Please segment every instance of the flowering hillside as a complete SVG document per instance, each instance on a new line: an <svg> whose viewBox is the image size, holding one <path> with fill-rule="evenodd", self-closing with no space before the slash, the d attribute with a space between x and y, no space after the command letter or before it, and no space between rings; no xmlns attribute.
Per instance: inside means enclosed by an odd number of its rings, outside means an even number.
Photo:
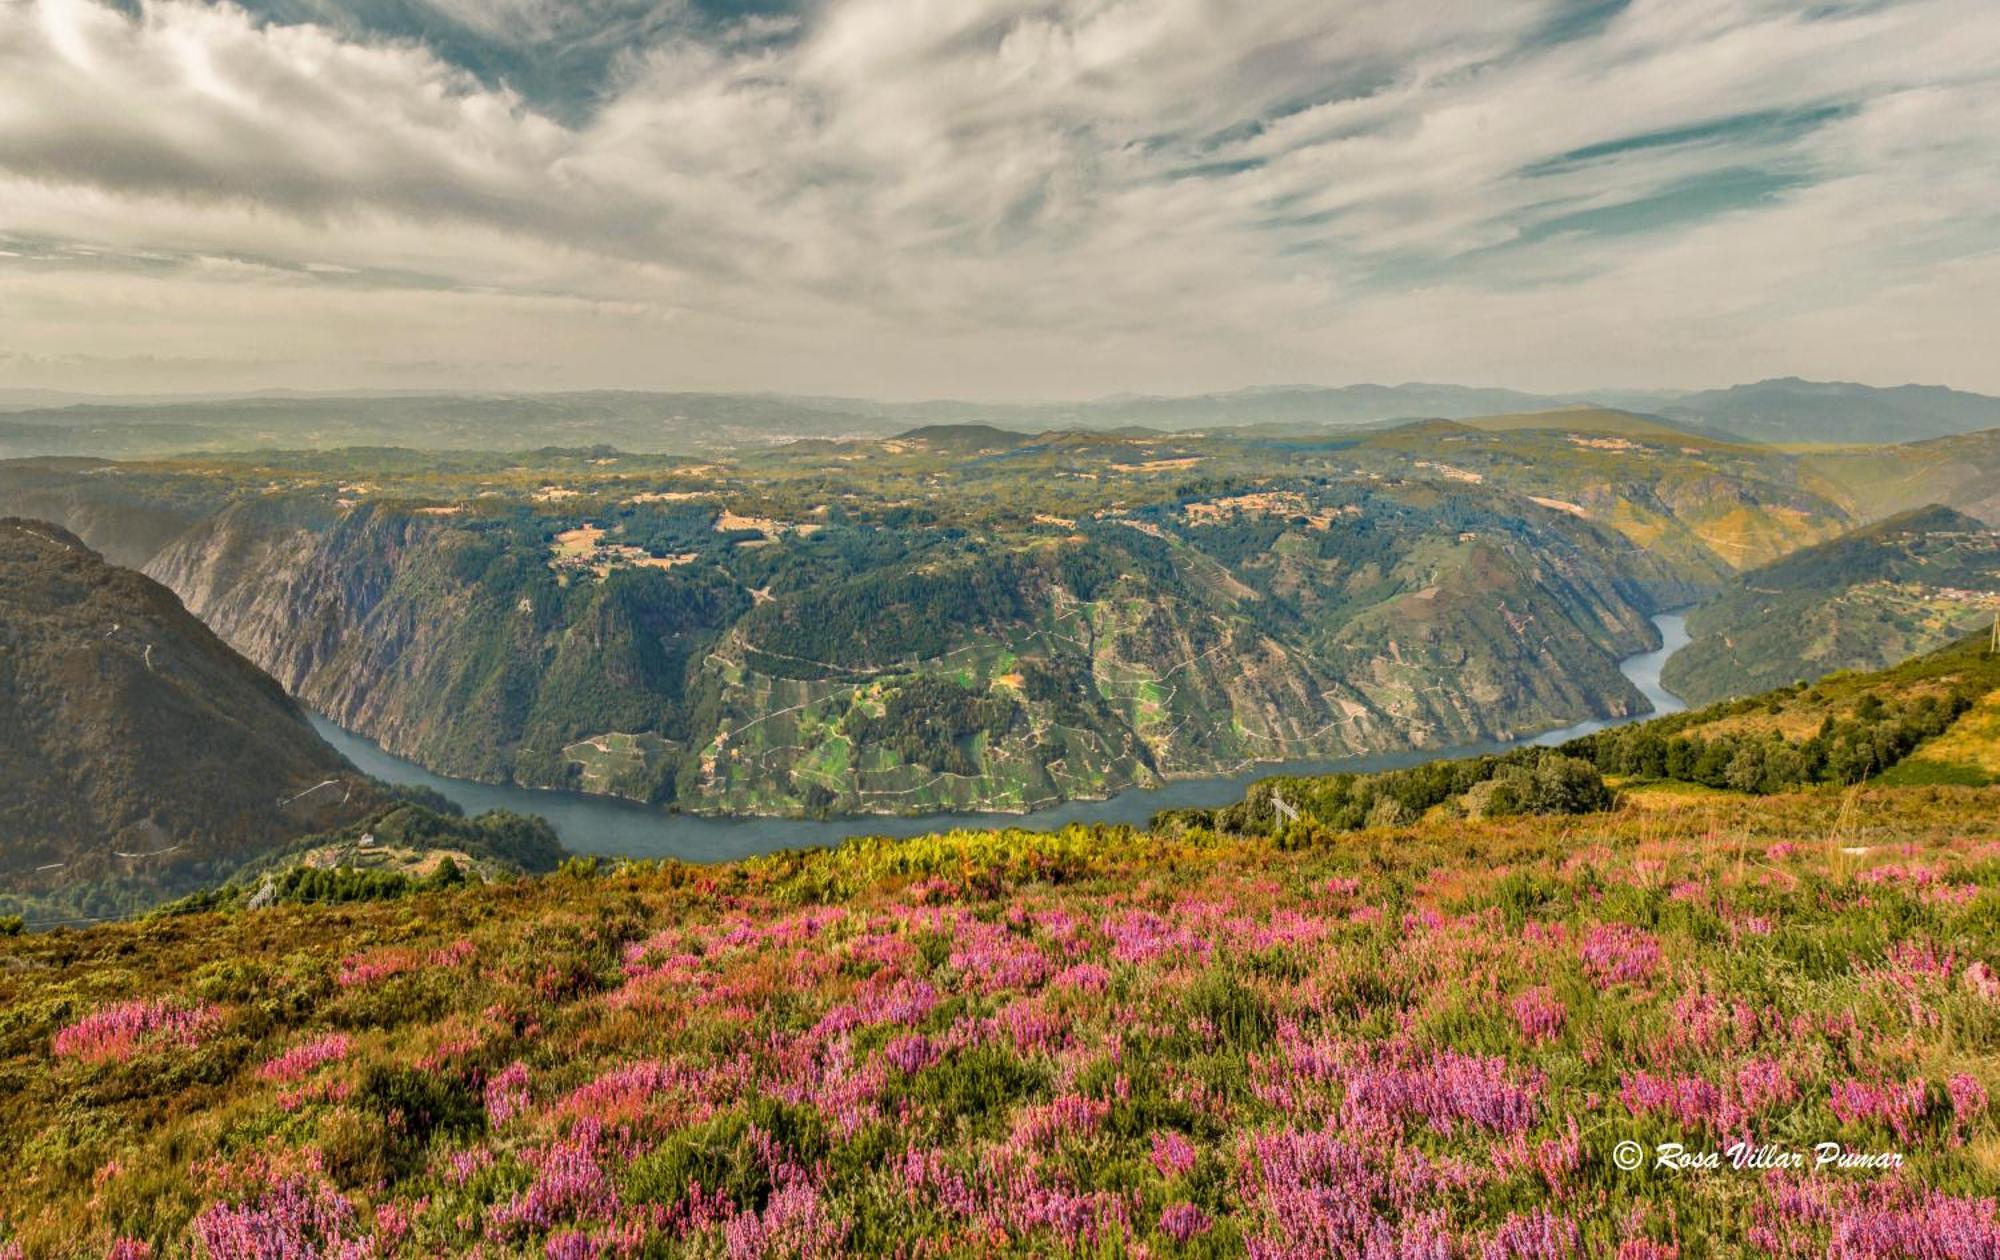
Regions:
<svg viewBox="0 0 2000 1260"><path fill-rule="evenodd" d="M2000 1255L2000 1057L2000 797L1994 790L1914 788L1628 807L1615 815L1374 830L1293 848L1190 832L965 833L718 867L573 868L547 879L423 894L397 903L197 915L0 942L0 1256L490 1256L912 1257L1009 1255L1510 1258L1763 1256L1969 1260Z"/></svg>

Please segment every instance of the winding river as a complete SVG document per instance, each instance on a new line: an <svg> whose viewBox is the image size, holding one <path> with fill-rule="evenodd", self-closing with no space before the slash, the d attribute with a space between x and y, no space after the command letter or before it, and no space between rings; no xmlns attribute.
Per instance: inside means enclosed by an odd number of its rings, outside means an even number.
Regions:
<svg viewBox="0 0 2000 1260"><path fill-rule="evenodd" d="M1523 744L1552 745L1633 719L1595 719L1512 743L1384 754L1340 760L1259 763L1236 774L1172 781L1157 787L1131 789L1105 800L1070 802L1025 814L931 814L918 817L861 816L819 820L774 818L720 818L677 814L604 796L486 784L440 776L387 752L315 715L312 722L325 739L364 772L389 782L421 785L436 790L472 814L496 808L541 815L553 825L566 846L577 853L635 857L669 857L692 861L724 861L783 849L833 845L855 835L912 836L958 827L1019 827L1050 830L1075 822L1143 824L1160 810L1188 806L1211 807L1240 801L1249 783L1270 775L1376 771L1401 767L1439 758L1487 753ZM1654 710L1640 718L1680 711L1685 704L1660 687L1660 671L1667 658L1689 641L1682 615L1662 613L1653 618L1663 638L1662 648L1625 659L1619 668L1651 702Z"/></svg>

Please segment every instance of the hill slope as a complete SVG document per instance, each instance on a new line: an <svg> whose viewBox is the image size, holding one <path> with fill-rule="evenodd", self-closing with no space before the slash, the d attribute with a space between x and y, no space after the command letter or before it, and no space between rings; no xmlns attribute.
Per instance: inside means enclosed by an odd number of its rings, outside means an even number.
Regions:
<svg viewBox="0 0 2000 1260"><path fill-rule="evenodd" d="M1484 433L1446 424L1374 435L1294 439L932 428L885 440L803 444L738 461L688 461L599 451L480 456L373 451L274 454L241 461L0 466L0 501L41 504L126 545L166 534L145 567L230 642L321 713L430 769L460 777L615 794L709 813L1011 811L1265 761L1477 743L1641 709L1616 660L1654 645L1650 613L1692 602L1737 565L1839 530L1838 511L1787 483L1783 461L1739 449L1551 430Z"/></svg>
<svg viewBox="0 0 2000 1260"><path fill-rule="evenodd" d="M118 905L120 888L147 900L203 882L251 852L356 816L373 798L366 781L316 735L280 687L186 612L172 592L137 573L110 565L67 532L47 523L0 518L0 890L43 894L92 884Z"/></svg>
<svg viewBox="0 0 2000 1260"><path fill-rule="evenodd" d="M1875 519L1934 503L1949 505L1992 524L2000 524L2000 428L1887 447L1810 453L1799 458L1802 480L1807 486L1837 503L1861 520Z"/></svg>
<svg viewBox="0 0 2000 1260"><path fill-rule="evenodd" d="M1823 1255L1909 1260L2000 1252L1993 1186L2000 1150L2000 789L1926 787L1711 796L1566 818L1440 819L1339 837L1301 823L1276 840L1207 827L960 833L699 868L646 864L336 908L290 905L0 941L0 1224L28 1256L248 1255L259 1240L289 1241L285 1255L1036 1256L1048 1255L1497 1257ZM1658 1163L1666 1144L1718 1152L1738 1140L1799 1164L1774 1171L1676 1170ZM1896 1156L1813 1171L1825 1141L1839 1158ZM1914 686L1931 663L1858 688ZM1646 1171L1620 1171L1625 1143L1636 1144Z"/></svg>
<svg viewBox="0 0 2000 1260"><path fill-rule="evenodd" d="M1951 641L2000 614L2000 536L1964 513L1936 505L1902 514L1795 553L1745 574L1688 618L1693 641L1667 662L1662 684L1694 705L1756 692L1841 669L1875 670Z"/></svg>

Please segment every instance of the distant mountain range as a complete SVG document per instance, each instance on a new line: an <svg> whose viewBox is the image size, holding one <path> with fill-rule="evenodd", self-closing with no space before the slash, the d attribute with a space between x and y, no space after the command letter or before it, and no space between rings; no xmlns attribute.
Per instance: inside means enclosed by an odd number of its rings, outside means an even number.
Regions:
<svg viewBox="0 0 2000 1260"><path fill-rule="evenodd" d="M1762 442L1876 443L1916 441L2000 427L2000 398L1934 386L1908 385L1889 388L1785 378L1691 394L1660 403L1653 409L1670 418L1686 419Z"/></svg>
<svg viewBox="0 0 2000 1260"><path fill-rule="evenodd" d="M354 820L379 801L376 788L318 736L282 688L188 613L173 592L140 574L111 565L72 534L46 522L0 517L0 891L33 895L90 885L105 890L106 910L128 908L117 890L130 887L138 897L201 885L256 852L316 830Z"/></svg>
<svg viewBox="0 0 2000 1260"><path fill-rule="evenodd" d="M848 398L756 394L587 391L556 393L263 394L247 396L83 401L42 391L0 392L0 457L43 455L145 456L172 453L388 445L430 449L514 450L605 444L635 451L713 455L809 438L884 436L921 426L982 424L1029 434L1067 428L1184 430L1221 428L1319 431L1403 420L1517 416L1585 405L1635 411L1718 439L1791 444L1903 443L2000 427L2000 398L1931 386L1877 387L1784 378L1702 392L1604 390L1560 395L1438 384L1267 387L1181 397L1119 396L1078 402L994 403L942 400L907 403Z"/></svg>

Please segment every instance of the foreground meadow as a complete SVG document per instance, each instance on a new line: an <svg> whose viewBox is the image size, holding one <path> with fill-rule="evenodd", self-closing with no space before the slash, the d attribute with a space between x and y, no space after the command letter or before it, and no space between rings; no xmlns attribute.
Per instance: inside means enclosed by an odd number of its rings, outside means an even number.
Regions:
<svg viewBox="0 0 2000 1260"><path fill-rule="evenodd" d="M2000 791L1915 788L1631 803L1614 814L1250 840L1184 832L967 833L721 866L596 868L379 904L195 915L0 942L0 1256L634 1256L771 1257L1016 1255L1507 1258L1776 1256L1963 1260L2000 1255L2000 1117Z"/></svg>

